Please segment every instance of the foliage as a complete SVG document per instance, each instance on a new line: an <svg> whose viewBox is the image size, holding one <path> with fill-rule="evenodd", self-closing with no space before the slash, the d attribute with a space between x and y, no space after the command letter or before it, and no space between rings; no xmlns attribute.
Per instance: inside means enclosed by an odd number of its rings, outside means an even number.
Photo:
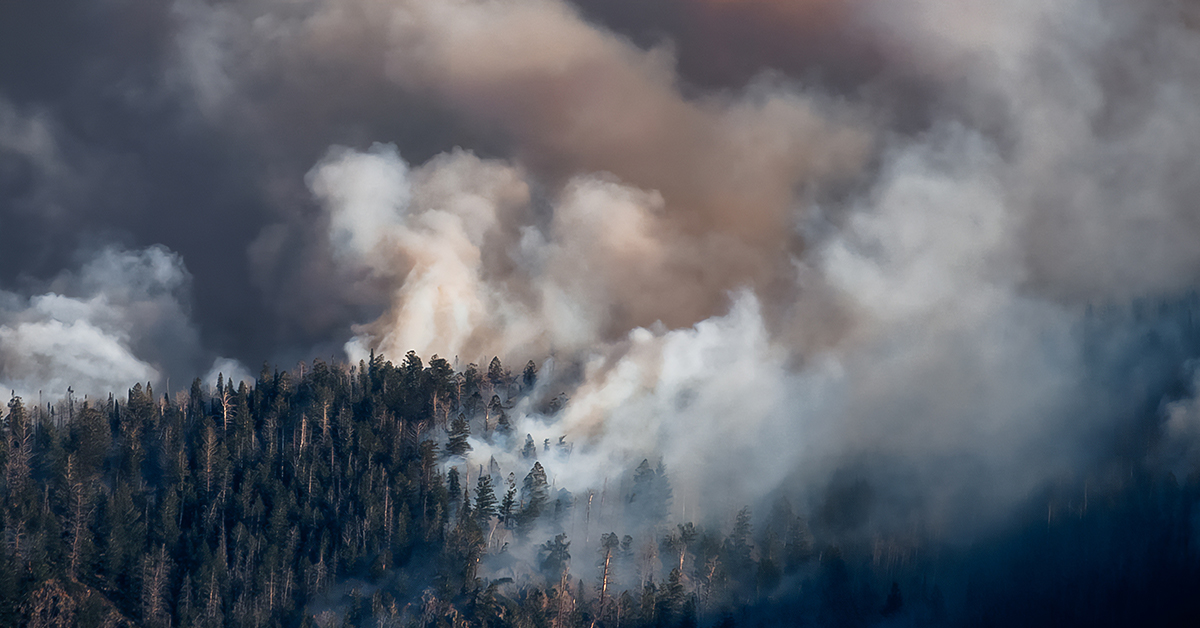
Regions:
<svg viewBox="0 0 1200 628"><path fill-rule="evenodd" d="M1061 496L1048 496L1050 514L969 549L933 551L929 539L879 535L870 539L816 527L782 500L756 526L748 507L730 517L725 529L669 520L673 490L665 468L648 460L628 471L619 501L628 511L628 530L564 529L574 497L549 483L553 455L539 460L534 440L478 437L532 466L517 471L468 466L470 423L487 420L465 407L482 387L504 418L501 400L532 391L537 370L528 365L521 386L493 359L485 377L473 366L458 374L436 355L427 366L412 352L397 366L377 355L357 365L315 363L294 373L264 370L253 386L222 381L209 391L198 381L182 394L158 397L147 383L103 402L29 408L16 396L7 403L0 442L0 510L5 542L0 547L0 625L11 626L401 626L619 626L776 625L800 621L831 626L902 625L1036 625L1052 617L1060 625L1179 625L1200 617L1200 563L1195 523L1200 504L1200 476L1184 480L1135 468L1125 481L1089 492L1090 507ZM518 562L510 549L527 537L532 566L524 579L494 578L486 565ZM578 521L592 511L581 502L574 511ZM585 564L571 565L572 543Z"/></svg>

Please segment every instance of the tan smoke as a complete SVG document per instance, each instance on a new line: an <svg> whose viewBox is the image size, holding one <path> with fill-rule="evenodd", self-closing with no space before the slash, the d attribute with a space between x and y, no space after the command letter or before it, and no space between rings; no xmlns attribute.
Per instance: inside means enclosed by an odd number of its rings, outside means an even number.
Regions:
<svg viewBox="0 0 1200 628"><path fill-rule="evenodd" d="M371 30L362 21L387 24L386 64L388 77L408 90L436 94L462 115L511 139L519 162L558 189L559 211L579 203L599 203L573 177L606 172L617 184L645 192L635 224L612 224L626 219L620 204L592 206L586 212L595 241L580 242L586 248L548 273L578 278L600 288L605 302L595 304L605 317L599 331L609 337L659 321L671 327L688 326L728 307L726 292L747 285L766 291L779 274L789 272L788 256L796 252L797 195L829 178L854 173L866 153L867 137L836 118L832 105L777 87L761 87L741 96L721 95L689 100L681 92L669 49L642 50L619 36L589 24L564 2L541 0L499 2L410 0L406 2L355 1L326 4L296 32L324 58L338 57L338 50L357 46L356 33ZM585 213L554 218L554 240L569 240ZM498 224L492 237L520 237L513 225Z"/></svg>

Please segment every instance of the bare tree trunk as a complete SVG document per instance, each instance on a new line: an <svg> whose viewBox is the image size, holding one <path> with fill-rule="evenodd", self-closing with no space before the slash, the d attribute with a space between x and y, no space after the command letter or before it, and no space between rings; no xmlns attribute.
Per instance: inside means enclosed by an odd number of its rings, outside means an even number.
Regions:
<svg viewBox="0 0 1200 628"><path fill-rule="evenodd" d="M228 424L231 402L231 397L228 384L223 390L219 399L222 408L223 426L224 431L227 433L229 428Z"/></svg>
<svg viewBox="0 0 1200 628"><path fill-rule="evenodd" d="M213 474L213 460L216 450L216 438L210 423L206 428L203 445L205 461L204 466L205 492L206 496L211 494L211 485Z"/></svg>
<svg viewBox="0 0 1200 628"><path fill-rule="evenodd" d="M91 515L94 511L94 504L85 483L76 477L74 466L74 458L72 454L68 457L67 468L67 477L71 512L69 532L71 536L69 553L68 570L68 577L73 580L76 578L82 552L83 544L88 533L87 525Z"/></svg>
<svg viewBox="0 0 1200 628"><path fill-rule="evenodd" d="M146 557L143 566L143 583L142 600L143 620L150 626L162 626L169 622L169 618L164 617L165 613L165 595L169 579L169 559L166 554L164 544L156 554Z"/></svg>

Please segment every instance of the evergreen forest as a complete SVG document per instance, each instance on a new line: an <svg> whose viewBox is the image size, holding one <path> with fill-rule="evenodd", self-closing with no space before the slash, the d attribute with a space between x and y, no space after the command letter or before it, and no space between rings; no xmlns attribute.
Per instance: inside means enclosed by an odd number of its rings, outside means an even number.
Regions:
<svg viewBox="0 0 1200 628"><path fill-rule="evenodd" d="M436 355L427 364L410 352L399 365L377 356L356 365L314 362L286 372L265 368L254 383L192 383L190 390L166 395L139 384L120 397L65 401L41 406L13 396L4 413L0 497L4 536L0 556L0 626L284 627L679 628L690 626L1066 626L1191 625L1200 615L1200 474L1181 478L1134 464L1120 480L1089 487L1065 485L1030 500L1028 510L986 538L958 544L914 536L841 534L843 520L854 515L854 495L816 508L779 498L770 508L742 508L712 522L679 521L671 515L671 471L652 459L619 471L605 491L576 496L554 486L552 464L571 443L538 442L518 431L507 411L534 388L539 374L533 361L515 376L499 362L457 370ZM511 451L525 463L517 470L464 464L473 442ZM568 401L551 397L543 410L552 414Z"/></svg>

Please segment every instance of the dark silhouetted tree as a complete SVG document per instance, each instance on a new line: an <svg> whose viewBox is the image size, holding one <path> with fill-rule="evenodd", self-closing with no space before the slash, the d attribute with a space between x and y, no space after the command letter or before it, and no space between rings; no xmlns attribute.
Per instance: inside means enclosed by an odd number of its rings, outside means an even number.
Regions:
<svg viewBox="0 0 1200 628"><path fill-rule="evenodd" d="M470 434L470 428L465 416L460 413L455 420L451 423L448 441L446 447L446 452L447 456L454 456L461 457L466 455L472 448L468 441Z"/></svg>
<svg viewBox="0 0 1200 628"><path fill-rule="evenodd" d="M492 477L484 472L478 479L475 494L474 514L481 528L486 531L492 519L497 513L497 501L494 493Z"/></svg>
<svg viewBox="0 0 1200 628"><path fill-rule="evenodd" d="M538 370L536 365L533 360L529 360L525 366L522 374L523 384L526 389L531 388L536 384Z"/></svg>

